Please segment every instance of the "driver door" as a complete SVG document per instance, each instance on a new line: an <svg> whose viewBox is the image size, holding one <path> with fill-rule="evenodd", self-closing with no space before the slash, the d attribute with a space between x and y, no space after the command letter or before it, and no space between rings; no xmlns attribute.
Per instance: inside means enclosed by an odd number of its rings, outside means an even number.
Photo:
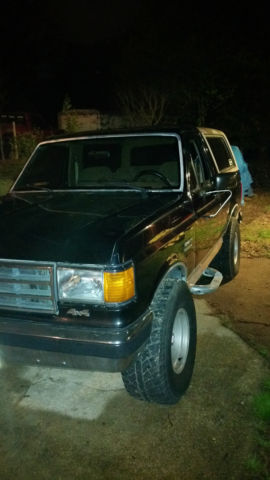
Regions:
<svg viewBox="0 0 270 480"><path fill-rule="evenodd" d="M204 154L201 144L201 139L193 137L188 139L185 145L185 149L188 159L189 181L190 196L192 201L194 210L196 215L195 228L196 265L207 262L208 258L215 255L215 251L222 237L223 232L225 228L227 219L227 210L228 206L224 203L228 197L228 192L220 191L215 190L214 178L204 158Z"/></svg>

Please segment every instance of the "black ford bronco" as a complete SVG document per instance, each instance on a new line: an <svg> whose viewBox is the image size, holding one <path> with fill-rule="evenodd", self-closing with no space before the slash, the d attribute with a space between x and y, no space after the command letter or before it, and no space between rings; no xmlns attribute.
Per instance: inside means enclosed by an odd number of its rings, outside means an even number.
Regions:
<svg viewBox="0 0 270 480"><path fill-rule="evenodd" d="M153 130L84 133L52 139L39 144L10 190L0 201L0 356L4 361L22 364L35 364L121 373L127 391L137 398L164 404L176 403L188 387L193 371L196 346L196 316L192 294L212 293L223 281L231 280L238 273L240 252L241 188L240 176L231 147L223 131L202 128L161 128Z"/></svg>

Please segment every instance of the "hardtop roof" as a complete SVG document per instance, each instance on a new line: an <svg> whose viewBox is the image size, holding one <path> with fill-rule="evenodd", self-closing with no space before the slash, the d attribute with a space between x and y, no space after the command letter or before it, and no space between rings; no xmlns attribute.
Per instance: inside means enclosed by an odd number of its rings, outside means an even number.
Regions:
<svg viewBox="0 0 270 480"><path fill-rule="evenodd" d="M194 126L183 127L175 126L158 126L150 127L146 127L130 128L121 129L101 130L103 129L92 131L83 131L72 133L66 133L58 134L47 139L47 141L71 139L76 139L88 137L95 137L99 136L101 137L106 136L121 135L125 135L156 134L182 134L188 132L198 132L198 128Z"/></svg>

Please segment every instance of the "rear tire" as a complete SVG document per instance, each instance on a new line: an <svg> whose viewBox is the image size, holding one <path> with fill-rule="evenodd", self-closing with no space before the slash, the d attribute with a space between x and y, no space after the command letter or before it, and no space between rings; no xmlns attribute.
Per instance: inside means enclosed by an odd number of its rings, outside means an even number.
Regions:
<svg viewBox="0 0 270 480"><path fill-rule="evenodd" d="M227 230L223 240L223 244L221 249L213 261L211 266L215 268L221 272L223 276L223 283L230 281L238 274L240 266L240 229L238 220L235 218L233 218L230 223Z"/></svg>
<svg viewBox="0 0 270 480"><path fill-rule="evenodd" d="M172 279L166 279L156 295L152 305L154 315L151 334L143 349L133 363L121 374L127 391L133 396L139 399L162 404L173 404L177 402L189 386L194 366L196 347L196 314L192 296L185 282Z"/></svg>

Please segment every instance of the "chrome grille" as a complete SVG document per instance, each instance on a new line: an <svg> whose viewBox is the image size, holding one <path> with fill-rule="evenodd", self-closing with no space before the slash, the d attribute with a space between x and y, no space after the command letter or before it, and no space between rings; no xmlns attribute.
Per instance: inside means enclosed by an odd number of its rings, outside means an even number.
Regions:
<svg viewBox="0 0 270 480"><path fill-rule="evenodd" d="M49 313L56 313L57 307L54 291L54 272L55 268L53 264L49 265L40 264L36 265L31 262L13 262L0 260L0 308L12 310L19 310Z"/></svg>

